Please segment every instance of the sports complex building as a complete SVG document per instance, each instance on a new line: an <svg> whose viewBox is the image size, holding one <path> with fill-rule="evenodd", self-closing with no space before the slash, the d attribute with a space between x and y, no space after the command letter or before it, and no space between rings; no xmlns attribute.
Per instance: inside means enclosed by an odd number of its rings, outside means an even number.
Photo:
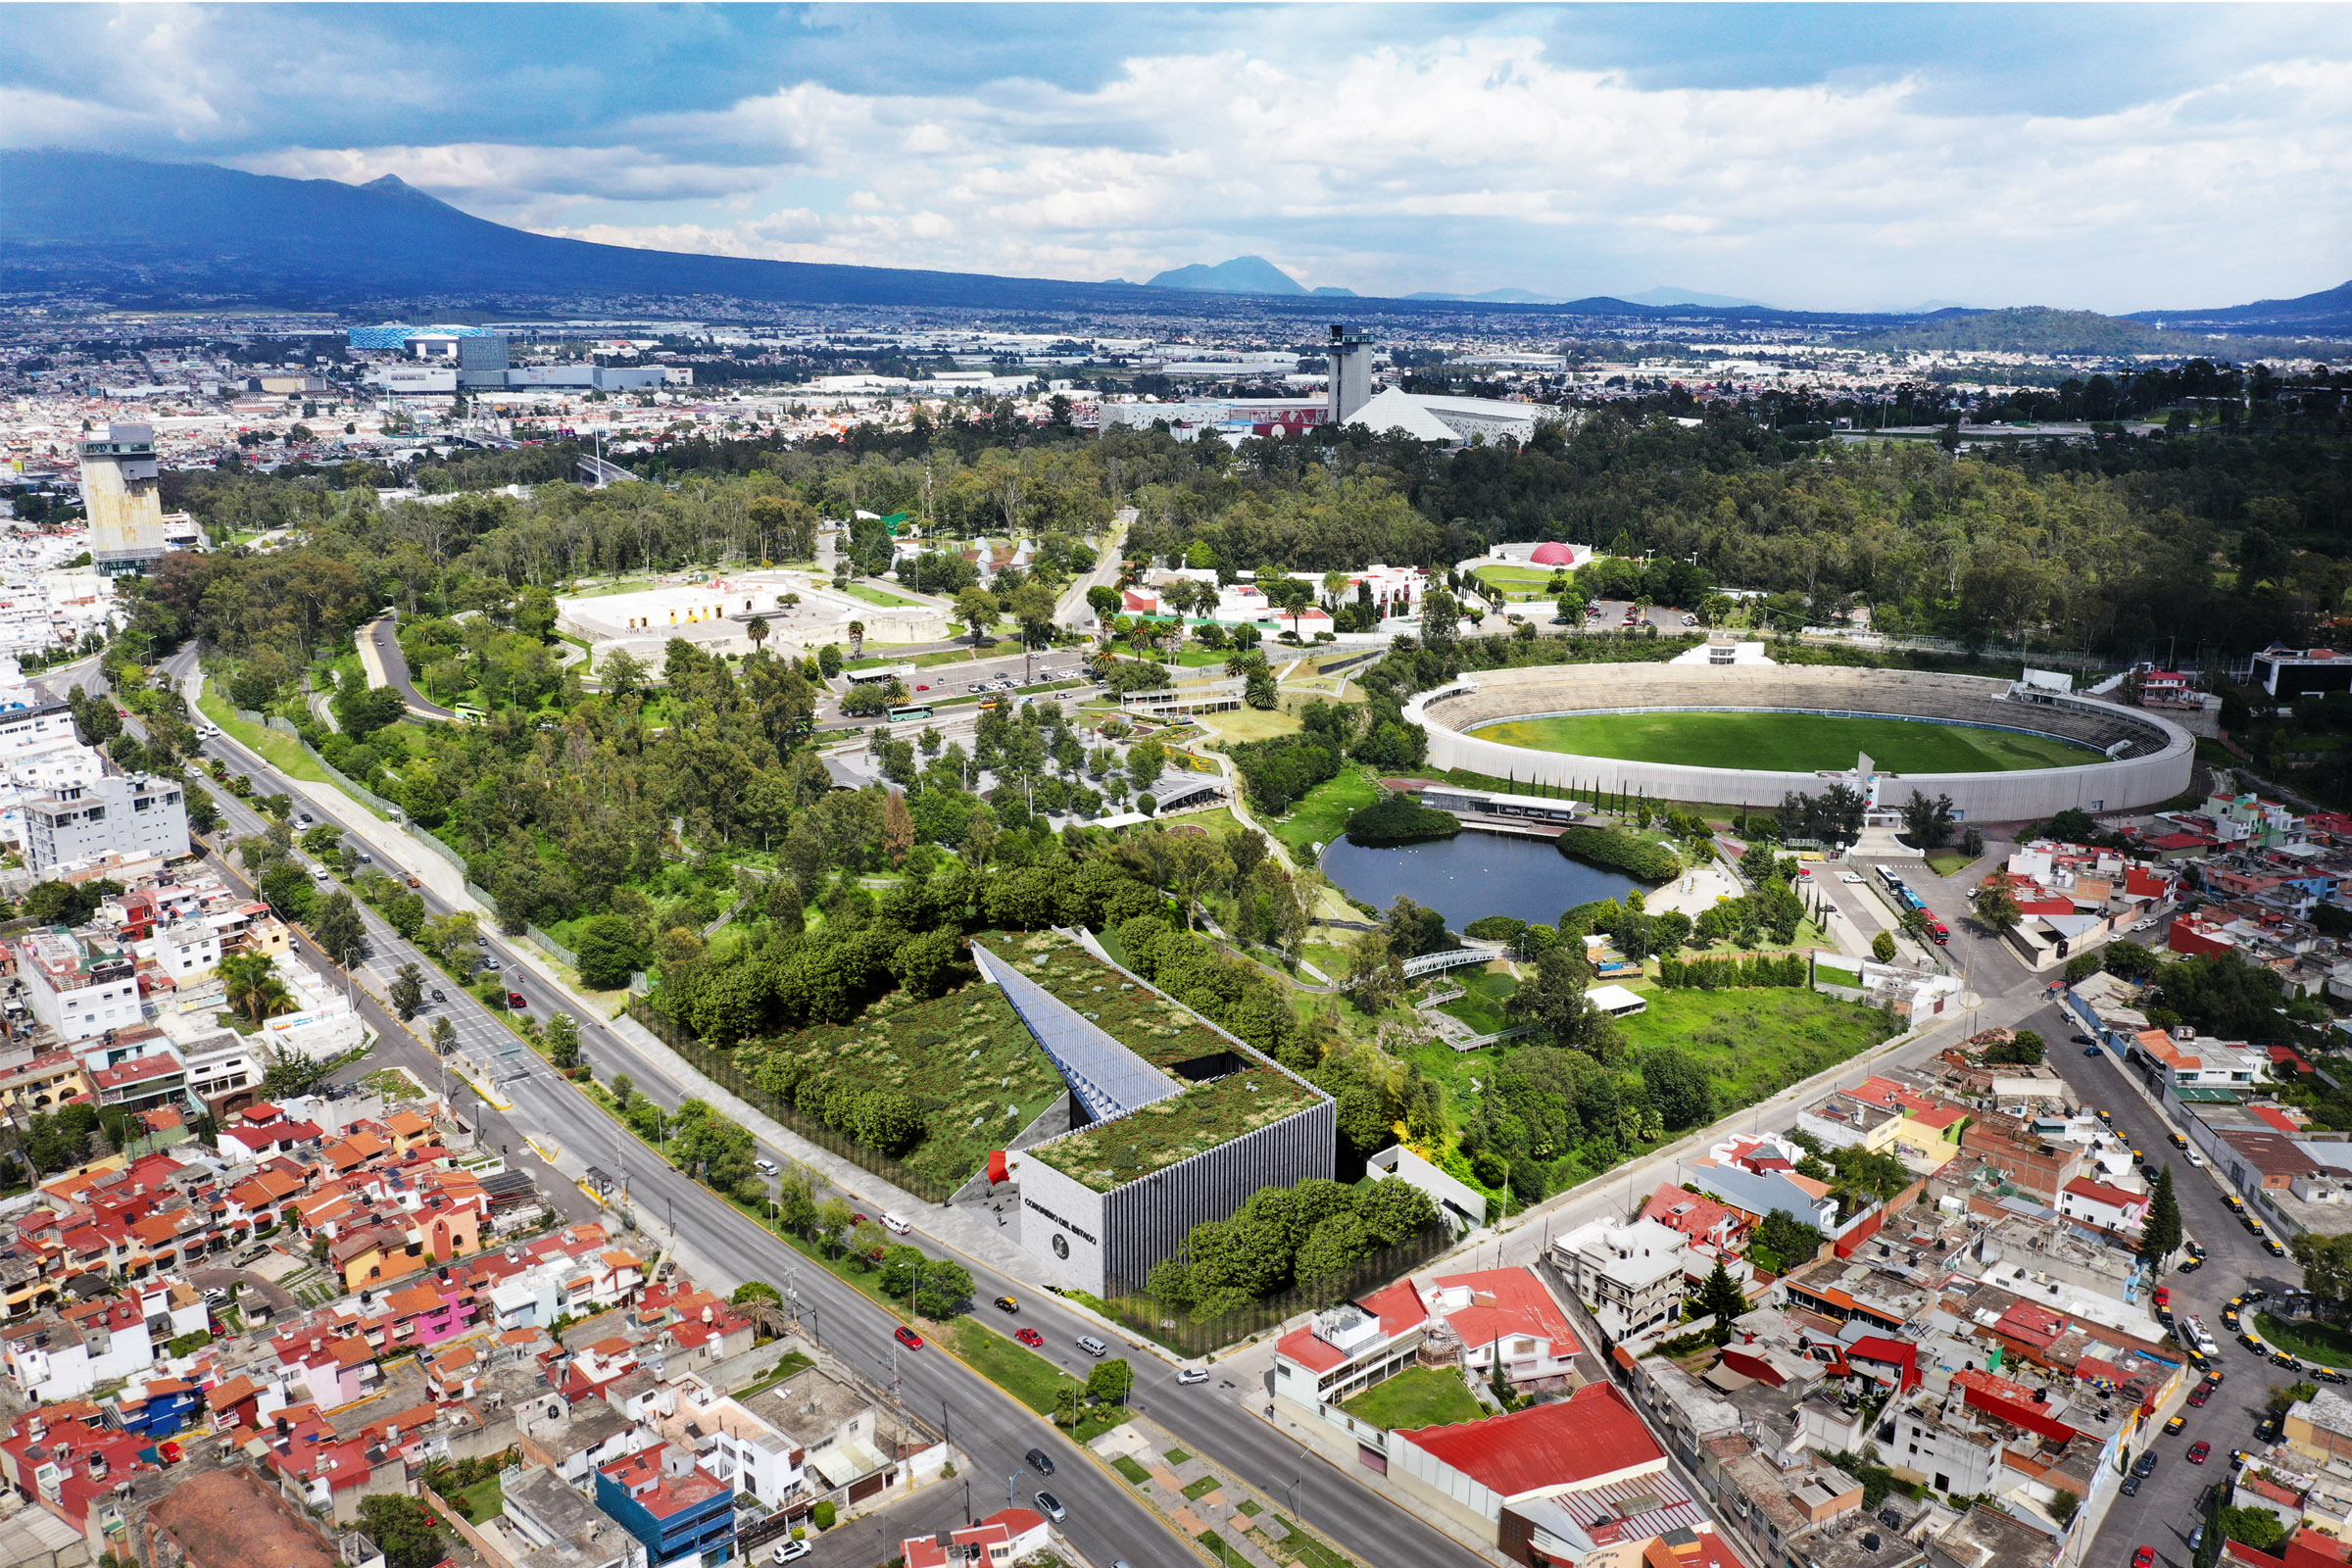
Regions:
<svg viewBox="0 0 2352 1568"><path fill-rule="evenodd" d="M2108 813L2169 800L2190 787L2195 740L2183 727L2154 713L2075 695L2061 678L2011 681L1916 671L1741 662L1676 662L1544 666L1477 672L1414 698L1405 715L1428 729L1428 765L1564 792L1643 795L1652 800L1744 808L1774 808L1790 792L1817 794L1837 780L1858 783L1880 809L1898 808L1913 791L1950 797L1961 818L1980 821L2036 820L2070 808ZM1892 737L1899 751L1910 723L1921 724L1919 755L1959 760L1962 765L1908 772L1856 755ZM1785 729L1813 735L1817 754L1800 769L1759 743ZM1673 720L1676 715L1787 715L1785 726L1722 719ZM1841 734L1861 741L1831 759Z"/></svg>
<svg viewBox="0 0 2352 1568"><path fill-rule="evenodd" d="M1196 1224L1231 1217L1258 1189L1333 1175L1337 1104L1322 1091L1068 937L1043 933L971 947L984 978L996 984L1071 1089L1070 1129L1011 1153L1010 1170L1019 1183L1022 1246L1068 1285L1101 1298L1141 1289L1155 1263L1174 1254Z"/></svg>

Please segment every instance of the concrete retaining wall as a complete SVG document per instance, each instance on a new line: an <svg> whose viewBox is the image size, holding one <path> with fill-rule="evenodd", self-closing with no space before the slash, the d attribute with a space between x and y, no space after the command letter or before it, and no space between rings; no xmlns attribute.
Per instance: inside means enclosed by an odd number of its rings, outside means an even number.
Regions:
<svg viewBox="0 0 2352 1568"><path fill-rule="evenodd" d="M1955 675L1823 666L1588 664L1481 671L1414 699L1405 713L1429 731L1428 764L1560 788L1642 793L1654 799L1752 808L1777 806L1787 792L1819 793L1834 774L1662 764L1546 752L1481 739L1473 729L1505 718L1663 710L1790 710L1889 715L2026 730L2100 746L2131 739L2139 755L2080 765L2009 772L1889 775L1881 800L1898 806L1915 787L1931 797L1947 793L1966 819L1984 821L2038 819L2068 808L2109 812L2155 804L2186 791L2193 771L2194 738L2157 713L2074 698L2043 704L2011 700L2004 681Z"/></svg>

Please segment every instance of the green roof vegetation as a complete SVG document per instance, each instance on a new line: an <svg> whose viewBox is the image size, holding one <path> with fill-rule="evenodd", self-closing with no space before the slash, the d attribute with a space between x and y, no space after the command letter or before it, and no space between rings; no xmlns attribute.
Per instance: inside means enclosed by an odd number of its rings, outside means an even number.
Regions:
<svg viewBox="0 0 2352 1568"><path fill-rule="evenodd" d="M1235 1051L1234 1044L1187 1008L1098 960L1080 945L1053 934L989 943L998 954L1010 956L1022 973L1149 1062L1165 1070L1184 1062Z"/></svg>
<svg viewBox="0 0 2352 1568"><path fill-rule="evenodd" d="M903 992L891 994L850 1025L811 1027L765 1045L748 1043L737 1048L737 1064L757 1082L770 1088L790 1081L796 1102L807 1108L823 1089L839 1084L861 1091L896 1088L912 1098L924 1128L920 1139L902 1157L907 1165L954 1186L977 1172L990 1150L1000 1149L1068 1089L997 986L975 983L930 1001L914 1002Z"/></svg>
<svg viewBox="0 0 2352 1568"><path fill-rule="evenodd" d="M1309 1107L1319 1100L1318 1093L1270 1066L1253 1066L1212 1082L1200 1084L1122 1117L1091 1126L1030 1150L1032 1155L1098 1192L1108 1192Z"/></svg>

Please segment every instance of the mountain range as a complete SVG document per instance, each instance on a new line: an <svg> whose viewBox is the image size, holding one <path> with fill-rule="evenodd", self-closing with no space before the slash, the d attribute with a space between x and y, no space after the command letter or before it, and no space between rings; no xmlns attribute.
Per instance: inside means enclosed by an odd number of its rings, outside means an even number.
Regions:
<svg viewBox="0 0 2352 1568"><path fill-rule="evenodd" d="M1117 279L1100 283L662 252L541 235L475 218L390 175L363 184L255 174L205 164L162 164L95 152L0 151L0 292L79 294L147 309L204 301L344 308L428 300L446 308L469 297L507 307L530 300L644 297L673 305L688 299L1123 313L1170 310L1178 296L1226 296L1315 319L1342 298L1353 314L1376 316L1447 308L1656 319L1671 318L1929 331L1951 339L1994 335L2013 326L2047 336L2054 322L1993 318L1975 328L1933 324L1988 313L1802 313L1675 288L1566 301L1511 287L1474 296L1357 297L1343 288L1307 288L1260 256L1173 269L1141 285ZM2296 299L2109 318L2072 312L2059 334L2143 343L2163 332L2167 349L2190 341L2177 332L2352 334L2352 283Z"/></svg>

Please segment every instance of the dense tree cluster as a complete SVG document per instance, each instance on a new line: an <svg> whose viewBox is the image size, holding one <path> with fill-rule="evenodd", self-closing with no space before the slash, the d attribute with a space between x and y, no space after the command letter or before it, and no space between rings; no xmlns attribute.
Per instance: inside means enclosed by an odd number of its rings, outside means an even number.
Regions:
<svg viewBox="0 0 2352 1568"><path fill-rule="evenodd" d="M1409 1240L1437 1222L1436 1210L1427 1196L1403 1181L1380 1180L1356 1189L1329 1180L1309 1179L1290 1188L1266 1188L1255 1194L1229 1219L1195 1226L1177 1256L1157 1264L1149 1282L1152 1293L1161 1301L1206 1319L1295 1286L1313 1292L1375 1253Z"/></svg>

